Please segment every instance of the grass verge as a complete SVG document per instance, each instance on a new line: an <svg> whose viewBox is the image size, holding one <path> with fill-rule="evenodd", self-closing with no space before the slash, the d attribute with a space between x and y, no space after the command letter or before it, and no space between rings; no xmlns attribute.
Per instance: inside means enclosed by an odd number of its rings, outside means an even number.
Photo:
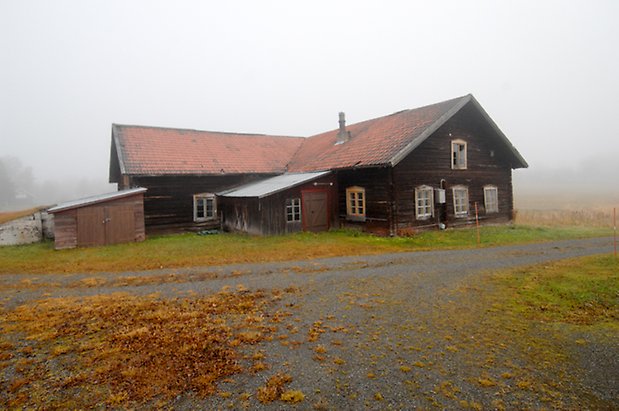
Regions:
<svg viewBox="0 0 619 411"><path fill-rule="evenodd" d="M562 322L572 324L590 325L600 323L614 323L619 326L619 259L610 254L576 259L565 260L551 264L519 269L498 276L497 280L504 287L515 292L510 292L511 298L506 299L511 309L528 317L545 322Z"/></svg>
<svg viewBox="0 0 619 411"><path fill-rule="evenodd" d="M134 271L152 269L262 262L302 260L315 258L435 249L476 247L476 231L472 229L424 232L412 237L383 238L351 231L335 231L315 234L305 233L283 236L261 237L233 234L202 236L187 234L152 237L143 242L101 247L55 251L51 242L11 247L0 247L0 273L73 273ZM490 226L481 228L481 246L489 246L599 236L612 234L611 229L550 227L540 228L524 226Z"/></svg>

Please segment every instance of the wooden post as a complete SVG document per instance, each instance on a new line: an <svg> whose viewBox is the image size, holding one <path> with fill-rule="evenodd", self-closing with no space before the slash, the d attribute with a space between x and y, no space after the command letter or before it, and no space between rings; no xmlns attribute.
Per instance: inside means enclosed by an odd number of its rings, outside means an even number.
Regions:
<svg viewBox="0 0 619 411"><path fill-rule="evenodd" d="M476 222L477 240L477 245L480 245L480 230L478 214L478 206L476 201L475 203L475 218Z"/></svg>

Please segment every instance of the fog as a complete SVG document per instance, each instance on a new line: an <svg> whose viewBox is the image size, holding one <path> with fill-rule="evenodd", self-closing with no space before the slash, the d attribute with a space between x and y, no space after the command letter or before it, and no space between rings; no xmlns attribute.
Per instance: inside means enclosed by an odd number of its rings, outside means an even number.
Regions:
<svg viewBox="0 0 619 411"><path fill-rule="evenodd" d="M19 191L25 201L42 205L116 189L107 183L111 123L306 136L337 128L337 112L346 111L348 124L472 93L530 164L530 169L514 171L516 207L549 208L608 206L619 202L619 133L614 129L619 92L618 1L444 1L438 2L396 1L228 2L135 0L131 1L5 0L0 3L0 158L18 164L31 178L28 184L15 166L9 166L4 181L0 175L0 192Z"/></svg>

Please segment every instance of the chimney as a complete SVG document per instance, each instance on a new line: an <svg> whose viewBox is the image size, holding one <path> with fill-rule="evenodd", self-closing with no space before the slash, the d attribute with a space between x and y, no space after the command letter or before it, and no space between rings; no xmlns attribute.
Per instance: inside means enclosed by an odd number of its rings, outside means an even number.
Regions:
<svg viewBox="0 0 619 411"><path fill-rule="evenodd" d="M350 133L346 130L345 123L345 113L340 111L339 116L339 129L336 140L336 141L335 145L342 144L348 141L350 137Z"/></svg>

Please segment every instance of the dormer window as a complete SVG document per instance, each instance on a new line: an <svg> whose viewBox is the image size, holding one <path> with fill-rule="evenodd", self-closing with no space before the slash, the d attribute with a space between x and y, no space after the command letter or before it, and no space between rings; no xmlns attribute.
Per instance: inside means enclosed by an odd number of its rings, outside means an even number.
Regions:
<svg viewBox="0 0 619 411"><path fill-rule="evenodd" d="M467 169L467 143L463 140L451 140L451 157L452 161L451 166L452 169Z"/></svg>

